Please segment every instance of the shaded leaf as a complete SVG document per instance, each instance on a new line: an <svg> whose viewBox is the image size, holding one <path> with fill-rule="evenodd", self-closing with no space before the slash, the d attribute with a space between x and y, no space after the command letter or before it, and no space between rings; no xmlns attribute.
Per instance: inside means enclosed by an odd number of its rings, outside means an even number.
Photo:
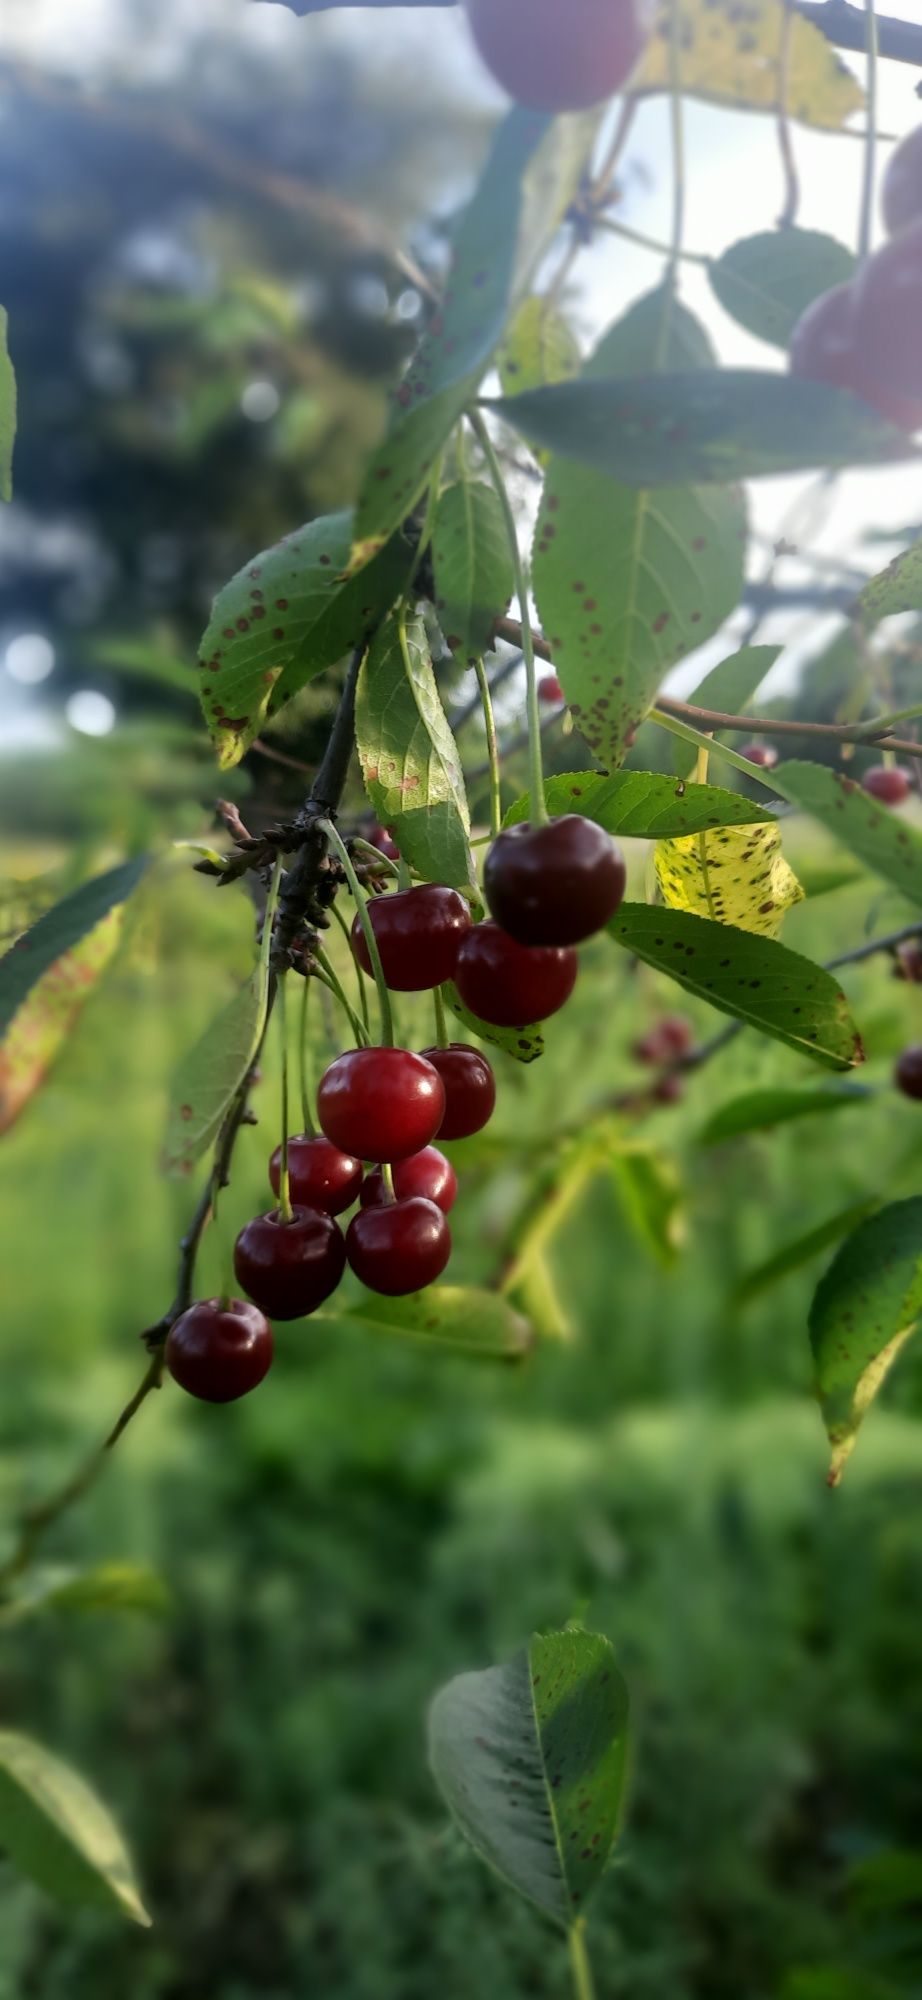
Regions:
<svg viewBox="0 0 922 2000"><path fill-rule="evenodd" d="M445 489L439 499L433 531L432 550L439 618L447 646L471 665L490 647L495 620L505 612L514 589L515 576L503 512L494 487L464 477Z"/></svg>
<svg viewBox="0 0 922 2000"><path fill-rule="evenodd" d="M632 486L683 486L689 483L726 483L765 475L918 459L920 454L905 436L846 391L791 374L741 369L720 369L601 380L581 379L495 400L495 407L530 443L542 445Z"/></svg>
<svg viewBox="0 0 922 2000"><path fill-rule="evenodd" d="M460 757L438 693L425 627L416 617L407 623L405 648L397 619L390 619L381 629L360 668L356 698L356 739L366 790L380 822L392 829L397 846L413 868L427 880L454 886L471 886L473 879L469 845L470 821Z"/></svg>
<svg viewBox="0 0 922 2000"><path fill-rule="evenodd" d="M113 959L122 933L125 905L118 905L45 972L20 1006L0 1044L0 1135L11 1128L47 1075L70 1036L83 1009Z"/></svg>
<svg viewBox="0 0 922 2000"><path fill-rule="evenodd" d="M744 1093L718 1108L707 1121L698 1136L698 1143L708 1146L722 1143L747 1133L772 1129L778 1125L854 1107L872 1097L874 1093L864 1085L842 1084L835 1087L806 1090L773 1087Z"/></svg>
<svg viewBox="0 0 922 2000"><path fill-rule="evenodd" d="M268 970L262 961L179 1066L172 1089L163 1160L164 1171L171 1174L188 1174L197 1160L212 1145L258 1051L265 1026L268 996Z"/></svg>
<svg viewBox="0 0 922 2000"><path fill-rule="evenodd" d="M441 988L445 1004L466 1029L480 1040L503 1051L517 1061L526 1065L540 1058L544 1052L544 1040L540 1025L528 1025L521 1028L506 1028L482 1021L464 1005L452 981Z"/></svg>
<svg viewBox="0 0 922 2000"><path fill-rule="evenodd" d="M810 1312L809 1327L816 1374L816 1388L832 1450L830 1484L838 1483L864 1417L905 1341L916 1328L922 1308L922 1198L916 1197L886 1207L865 1221L850 1235L817 1287Z"/></svg>
<svg viewBox="0 0 922 2000"><path fill-rule="evenodd" d="M90 880L50 909L16 942L0 961L0 1035L5 1032L30 991L50 968L93 930L109 912L124 902L141 881L150 864L150 857L142 855Z"/></svg>
<svg viewBox="0 0 922 2000"><path fill-rule="evenodd" d="M873 1199L852 1204L788 1243L741 1279L733 1293L738 1304L746 1303L810 1261L843 1237L878 1207L877 1201Z"/></svg>
<svg viewBox="0 0 922 2000"><path fill-rule="evenodd" d="M440 1285L404 1298L380 1298L368 1293L359 1305L342 1314L324 1310L312 1315L312 1325L348 1326L371 1334L420 1343L446 1351L505 1361L523 1359L533 1344L529 1324L498 1294L474 1288Z"/></svg>
<svg viewBox="0 0 922 2000"><path fill-rule="evenodd" d="M311 522L255 557L219 592L200 649L202 707L224 770L238 763L265 723L314 676L333 666L367 635L397 596L409 569L410 551L400 540L391 543L358 577L345 577L353 539L353 513L346 511Z"/></svg>
<svg viewBox="0 0 922 2000"><path fill-rule="evenodd" d="M922 904L922 836L906 819L870 796L858 783L825 766L792 760L781 764L771 776L782 794L820 822L867 867L893 885L915 904Z"/></svg>
<svg viewBox="0 0 922 2000"><path fill-rule="evenodd" d="M715 103L767 111L778 110L782 87L780 65L784 28L784 0L678 0L677 25L679 40L682 91ZM792 118L823 129L840 130L865 99L859 83L815 24L795 15L790 26L783 99ZM662 0L659 19L645 56L630 85L632 96L671 89L672 0Z"/></svg>
<svg viewBox="0 0 922 2000"><path fill-rule="evenodd" d="M17 412L16 381L7 343L8 319L6 311L0 306L0 500L8 502L12 500L12 468Z"/></svg>
<svg viewBox="0 0 922 2000"><path fill-rule="evenodd" d="M648 839L676 837L730 825L750 825L771 818L762 805L720 787L683 782L666 775L628 770L607 776L596 773L561 774L547 780L544 789L548 810L553 816L575 811L605 827L612 834ZM504 827L529 819L531 798L526 793L507 810L503 822Z"/></svg>
<svg viewBox="0 0 922 2000"><path fill-rule="evenodd" d="M786 350L798 320L817 297L834 287L849 281L854 273L856 261L852 252L837 240L820 232L784 227L739 240L708 265L708 278L718 299L730 316L759 338Z"/></svg>
<svg viewBox="0 0 922 2000"><path fill-rule="evenodd" d="M610 1163L613 1182L620 1203L639 1240L661 1266L667 1268L673 1265L685 1242L686 1226L684 1194L674 1161L648 1146L626 1143L612 1154Z"/></svg>
<svg viewBox="0 0 922 2000"><path fill-rule="evenodd" d="M526 1648L504 1665L458 1676L436 1694L429 1715L429 1753L432 1772L447 1805L475 1850L497 1873L557 1923L567 1929L599 1886L618 1832L624 1786L628 1727L628 1692L607 1639L580 1629L535 1634Z"/></svg>
<svg viewBox="0 0 922 2000"><path fill-rule="evenodd" d="M564 317L544 296L535 295L525 300L514 317L498 353L497 363L504 392L511 393L571 378L579 373L581 357L578 340Z"/></svg>
<svg viewBox="0 0 922 2000"><path fill-rule="evenodd" d="M670 908L689 911L748 932L774 938L788 910L802 900L805 893L781 851L781 830L776 822L740 828L725 827L688 838L658 841L655 851L655 872L663 899Z"/></svg>
<svg viewBox="0 0 922 2000"><path fill-rule="evenodd" d="M858 609L868 624L892 614L922 610L922 541L918 541L891 561L888 566L865 586L858 599Z"/></svg>
<svg viewBox="0 0 922 2000"><path fill-rule="evenodd" d="M780 646L754 645L744 647L713 667L687 697L693 704L727 714L737 715L743 713L763 680L780 655ZM698 754L695 747L674 736L670 738L673 769L680 775L687 776L694 770Z"/></svg>
<svg viewBox="0 0 922 2000"><path fill-rule="evenodd" d="M16 1867L59 1901L72 1905L90 1904L121 1912L145 1927L151 1921L144 1907L120 1831L104 1805L76 1772L31 1738L4 1731L0 1735L0 1844Z"/></svg>
<svg viewBox="0 0 922 2000"><path fill-rule="evenodd" d="M548 1257L536 1251L521 1270L514 1285L507 1288L504 1294L510 1304L521 1310L532 1327L538 1339L568 1341L574 1338L577 1330L572 1315L562 1299Z"/></svg>
<svg viewBox="0 0 922 2000"><path fill-rule="evenodd" d="M737 603L743 589L746 516L743 494L730 488L640 490L563 455L550 460L535 533L533 577L536 602L573 719L598 759L609 767L621 761L628 738L644 716L666 672L690 650L710 637ZM605 336L574 388L592 393L596 379L625 378L648 369L656 356L663 367L711 370L713 355L702 328L665 286L639 300Z"/></svg>
<svg viewBox="0 0 922 2000"><path fill-rule="evenodd" d="M626 902L607 928L617 943L704 1000L817 1061L839 1070L863 1061L863 1049L844 994L828 972L777 942L678 911Z"/></svg>
<svg viewBox="0 0 922 2000"><path fill-rule="evenodd" d="M113 1612L162 1615L170 1608L171 1596L163 1580L154 1570L139 1564L111 1561L81 1572L58 1567L34 1570L25 1578L19 1591L0 1611L0 1622L11 1623L43 1611L89 1614Z"/></svg>

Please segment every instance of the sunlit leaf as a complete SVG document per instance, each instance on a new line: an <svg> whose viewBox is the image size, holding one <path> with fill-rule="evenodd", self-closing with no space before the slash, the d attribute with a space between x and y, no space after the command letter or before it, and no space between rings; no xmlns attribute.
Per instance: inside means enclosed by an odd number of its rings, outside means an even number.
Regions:
<svg viewBox="0 0 922 2000"><path fill-rule="evenodd" d="M43 914L33 926L21 936L0 961L0 1034L4 1033L30 991L50 968L93 930L111 910L124 902L141 881L150 864L150 856L139 856L102 875L93 878Z"/></svg>
<svg viewBox="0 0 922 2000"><path fill-rule="evenodd" d="M685 1242L686 1224L684 1194L676 1166L672 1159L650 1147L637 1143L625 1143L611 1155L610 1165L613 1183L620 1203L639 1240L661 1266L668 1268L673 1265Z"/></svg>
<svg viewBox="0 0 922 2000"><path fill-rule="evenodd" d="M119 1911L144 1927L150 1924L120 1831L104 1805L76 1772L31 1738L5 1731L0 1734L0 1844L16 1868L65 1905L88 1904Z"/></svg>
<svg viewBox="0 0 922 2000"><path fill-rule="evenodd" d="M781 850L781 828L771 822L743 828L727 827L677 840L660 840L655 849L656 877L663 899L670 908L686 911L766 937L776 937L788 910L803 899L803 890Z"/></svg>
<svg viewBox="0 0 922 2000"><path fill-rule="evenodd" d="M798 320L815 299L832 288L849 281L855 270L855 254L835 239L820 232L784 227L738 240L708 266L708 278L717 297L729 315L757 337L786 350Z"/></svg>
<svg viewBox="0 0 922 2000"><path fill-rule="evenodd" d="M747 1092L732 1099L712 1113L698 1136L699 1143L708 1146L722 1143L745 1134L772 1129L778 1125L854 1107L870 1099L874 1093L865 1086L844 1083L838 1086L819 1089L788 1089L773 1087Z"/></svg>
<svg viewBox="0 0 922 2000"><path fill-rule="evenodd" d="M377 1298L370 1294L345 1314L323 1310L312 1315L311 1327L348 1327L377 1336L418 1343L444 1351L503 1361L521 1360L528 1352L533 1339L528 1322L497 1294L470 1287L439 1286L402 1298Z"/></svg>
<svg viewBox="0 0 922 2000"><path fill-rule="evenodd" d="M549 812L555 816L575 811L605 827L609 833L644 839L676 838L725 826L746 826L772 818L762 805L719 787L686 782L661 774L627 770L607 776L592 772L563 774L547 779L544 789ZM529 819L531 798L526 793L507 810L502 823L507 826Z"/></svg>
<svg viewBox="0 0 922 2000"><path fill-rule="evenodd" d="M847 1239L817 1288L811 1309L809 1325L816 1375L816 1386L832 1451L830 1484L838 1484L865 1414L904 1344L916 1328L922 1309L922 1198L917 1197L888 1206L864 1222Z"/></svg>
<svg viewBox="0 0 922 2000"><path fill-rule="evenodd" d="M580 1629L535 1634L526 1648L504 1665L458 1676L435 1696L429 1716L429 1752L433 1775L450 1810L475 1850L496 1872L558 1924L568 1929L599 1885L619 1830L625 1778L628 1731L628 1692L607 1639Z"/></svg>
<svg viewBox="0 0 922 2000"><path fill-rule="evenodd" d="M781 54L784 43L785 0L678 0L677 27L682 91L712 102L754 110L777 111L782 95ZM783 95L791 117L822 129L840 130L865 101L860 85L817 26L795 14L790 23ZM659 19L646 54L630 85L632 95L670 90L672 74L671 39L673 32L672 0L661 0Z"/></svg>
<svg viewBox="0 0 922 2000"><path fill-rule="evenodd" d="M185 1175L215 1140L256 1056L265 1026L268 997L268 971L261 962L178 1067L172 1090L163 1161L165 1172Z"/></svg>
<svg viewBox="0 0 922 2000"><path fill-rule="evenodd" d="M782 793L823 825L870 870L883 877L917 905L922 904L922 836L902 815L871 797L860 784L827 767L799 761L781 763L771 777Z"/></svg>
<svg viewBox="0 0 922 2000"><path fill-rule="evenodd" d="M891 561L889 565L863 588L858 601L858 609L867 623L872 623L892 614L922 610L922 541L918 541Z"/></svg>
<svg viewBox="0 0 922 2000"><path fill-rule="evenodd" d="M425 627L420 618L407 622L405 649L396 618L385 623L370 649L359 675L356 702L356 739L366 790L380 822L392 829L400 851L425 880L463 887L473 883L469 844L470 821L460 757L436 685Z"/></svg>
<svg viewBox="0 0 922 2000"><path fill-rule="evenodd" d="M432 549L438 616L447 645L460 659L472 664L489 648L496 619L505 611L514 590L514 571L504 516L496 493L491 485L464 477L445 489L440 496L433 531Z"/></svg>
<svg viewBox="0 0 922 2000"><path fill-rule="evenodd" d="M835 1069L848 1069L863 1060L863 1049L844 994L829 973L776 941L679 911L626 902L607 928L617 944L672 978L693 994L813 1059Z"/></svg>
<svg viewBox="0 0 922 2000"><path fill-rule="evenodd" d="M0 1133L8 1131L42 1083L69 1038L86 1003L114 958L122 932L124 905L109 910L96 927L59 958L36 983L16 1013L0 1045Z"/></svg>
<svg viewBox="0 0 922 2000"><path fill-rule="evenodd" d="M544 295L536 295L525 300L518 310L497 355L497 365L504 394L509 394L575 377L580 372L581 354L577 339L565 318ZM539 460L544 463L548 454L539 454Z"/></svg>
<svg viewBox="0 0 922 2000"><path fill-rule="evenodd" d="M9 354L7 340L8 320L6 311L0 306L0 500L8 502L12 499L12 465L17 413L16 380Z"/></svg>
<svg viewBox="0 0 922 2000"><path fill-rule="evenodd" d="M840 1240L878 1207L877 1200L854 1203L783 1246L742 1278L734 1290L734 1298L739 1305L748 1302L805 1265Z"/></svg>

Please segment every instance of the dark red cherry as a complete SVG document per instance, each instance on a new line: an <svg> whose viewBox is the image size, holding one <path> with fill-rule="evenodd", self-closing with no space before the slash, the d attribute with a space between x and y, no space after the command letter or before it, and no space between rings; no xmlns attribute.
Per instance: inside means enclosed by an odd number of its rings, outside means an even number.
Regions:
<svg viewBox="0 0 922 2000"><path fill-rule="evenodd" d="M922 126L907 136L897 147L890 158L883 179L881 191L881 206L886 229L891 235L922 220Z"/></svg>
<svg viewBox="0 0 922 2000"><path fill-rule="evenodd" d="M336 1290L345 1269L345 1247L342 1233L331 1216L316 1209L294 1207L291 1222L284 1221L278 1209L252 1219L238 1235L234 1253L234 1268L239 1283L269 1317L276 1320L293 1320L314 1312Z"/></svg>
<svg viewBox="0 0 922 2000"><path fill-rule="evenodd" d="M387 858L397 862L400 858L400 852L389 830L377 823L371 830L367 836L368 844L376 848Z"/></svg>
<svg viewBox="0 0 922 2000"><path fill-rule="evenodd" d="M447 1215L454 1205L458 1190L457 1175L449 1160L433 1145L397 1164L393 1170L394 1191L398 1202L421 1196L435 1204ZM385 1186L382 1169L378 1168L368 1174L363 1185L360 1198L362 1208L381 1206L392 1199Z"/></svg>
<svg viewBox="0 0 922 2000"><path fill-rule="evenodd" d="M621 88L637 62L649 31L650 13L645 0L466 0L468 17L478 49L495 79L519 102L543 111L581 110L602 102Z"/></svg>
<svg viewBox="0 0 922 2000"><path fill-rule="evenodd" d="M578 970L577 954L571 949L549 947L533 948L521 945L495 923L483 922L473 927L464 940L458 958L455 981L462 1002L479 1019L497 1026L522 1027L544 1020L562 1008L573 992Z"/></svg>
<svg viewBox="0 0 922 2000"><path fill-rule="evenodd" d="M922 1100L922 1043L908 1047L901 1055L895 1067L894 1078L896 1084L903 1094L914 1100Z"/></svg>
<svg viewBox="0 0 922 2000"><path fill-rule="evenodd" d="M369 1289L388 1296L403 1296L430 1286L443 1273L451 1254L451 1235L445 1215L434 1202L419 1196L381 1206L360 1209L349 1225L346 1241L348 1260L353 1271Z"/></svg>
<svg viewBox="0 0 922 2000"><path fill-rule="evenodd" d="M667 1073L661 1077L654 1086L653 1095L656 1102L663 1105L672 1105L681 1101L684 1095L684 1084L680 1075L673 1073Z"/></svg>
<svg viewBox="0 0 922 2000"><path fill-rule="evenodd" d="M166 1366L175 1381L191 1395L214 1404L237 1400L258 1386L269 1370L273 1357L273 1335L266 1318L256 1305L241 1299L220 1300L213 1298L193 1303L170 1328L165 1351Z"/></svg>
<svg viewBox="0 0 922 2000"><path fill-rule="evenodd" d="M558 704L564 700L564 693L561 682L556 674L549 674L541 678L538 684L538 694L540 699L549 704Z"/></svg>
<svg viewBox="0 0 922 2000"><path fill-rule="evenodd" d="M634 1046L633 1051L636 1060L653 1065L662 1065L682 1057L690 1050L694 1042L694 1028L685 1016L671 1013L658 1020Z"/></svg>
<svg viewBox="0 0 922 2000"><path fill-rule="evenodd" d="M554 946L577 944L603 928L620 906L626 886L626 869L620 849L604 829L581 815L571 814L540 825L522 823L501 831L489 850L484 871L484 892L493 919L520 944Z"/></svg>
<svg viewBox="0 0 922 2000"><path fill-rule="evenodd" d="M492 1115L496 1099L496 1085L494 1073L488 1061L473 1047L463 1044L451 1044L447 1048L431 1047L421 1052L440 1075L445 1091L446 1107L438 1138L449 1141L466 1138L483 1129Z"/></svg>
<svg viewBox="0 0 922 2000"><path fill-rule="evenodd" d="M759 743L750 743L743 748L740 754L754 764L765 769L772 769L778 764L778 752L773 746Z"/></svg>
<svg viewBox="0 0 922 2000"><path fill-rule="evenodd" d="M897 766L880 765L871 767L864 773L861 781L864 790L877 801L892 806L900 805L909 797L910 783L907 773Z"/></svg>
<svg viewBox="0 0 922 2000"><path fill-rule="evenodd" d="M915 430L922 422L922 341L918 335L922 316L922 218L895 236L869 259L855 280L853 329L855 349L860 361L862 379L873 383L878 407L887 407L876 395L877 384L886 395L906 402L905 428Z"/></svg>
<svg viewBox="0 0 922 2000"><path fill-rule="evenodd" d="M358 1197L365 1171L360 1160L339 1150L323 1135L301 1134L289 1139L288 1154L290 1197L293 1205L321 1210L334 1217L351 1206ZM272 1155L269 1171L270 1183L276 1196L280 1195L282 1150L280 1145Z"/></svg>
<svg viewBox="0 0 922 2000"><path fill-rule="evenodd" d="M441 1079L429 1061L402 1048L375 1047L350 1050L335 1060L321 1080L318 1092L318 1119L327 1137L340 1149L365 1160L394 1163L424 1149L436 1135L445 1114L445 1093Z"/></svg>
<svg viewBox="0 0 922 2000"><path fill-rule="evenodd" d="M436 885L422 885L369 901L368 908L387 984L395 992L414 992L434 988L453 978L459 945L472 922L469 905L456 890ZM358 962L366 973L371 974L372 966L359 915L355 916L352 931L352 946Z"/></svg>
<svg viewBox="0 0 922 2000"><path fill-rule="evenodd" d="M893 970L895 977L907 983L922 984L922 943L909 940L897 948Z"/></svg>
<svg viewBox="0 0 922 2000"><path fill-rule="evenodd" d="M878 358L876 343L860 336L857 320L857 287L852 284L837 287L817 298L799 320L792 337L789 355L790 370L798 375L849 390L903 430L914 431L922 422L922 393L905 393L897 374Z"/></svg>

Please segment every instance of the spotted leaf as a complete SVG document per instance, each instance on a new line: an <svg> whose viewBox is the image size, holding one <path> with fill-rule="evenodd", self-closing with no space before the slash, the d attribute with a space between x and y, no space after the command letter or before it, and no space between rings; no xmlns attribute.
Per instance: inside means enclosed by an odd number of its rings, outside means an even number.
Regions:
<svg viewBox="0 0 922 2000"><path fill-rule="evenodd" d="M726 826L746 826L767 821L765 806L714 785L701 785L661 774L629 770L607 776L594 772L561 774L547 780L543 789L548 810L553 817L575 811L604 827L609 833L644 839L674 838ZM503 823L506 827L530 818L530 795L525 793L505 812Z"/></svg>
<svg viewBox="0 0 922 2000"><path fill-rule="evenodd" d="M542 1057L545 1045L540 1025L530 1025L519 1028L505 1028L484 1022L464 1005L453 983L449 982L441 989L445 1004L466 1029L478 1039L501 1050L520 1063L527 1065Z"/></svg>
<svg viewBox="0 0 922 2000"><path fill-rule="evenodd" d="M781 851L781 833L777 823L744 828L724 827L688 838L658 842L655 851L656 878L664 900L670 908L689 911L748 932L774 938L790 908L803 899L805 893Z"/></svg>
<svg viewBox="0 0 922 2000"><path fill-rule="evenodd" d="M506 523L496 492L490 485L463 476L440 495L433 531L432 550L439 618L447 645L461 659L472 665L489 647L495 621L507 608L515 581Z"/></svg>
<svg viewBox="0 0 922 2000"><path fill-rule="evenodd" d="M842 1246L814 1294L809 1323L818 1394L832 1451L830 1484L838 1483L864 1417L902 1346L917 1327L922 1310L922 1198L917 1197L888 1206L860 1224Z"/></svg>
<svg viewBox="0 0 922 2000"><path fill-rule="evenodd" d="M464 887L472 884L470 821L460 757L438 693L424 624L419 618L407 622L404 639L397 619L390 619L380 630L361 668L356 696L356 737L366 790L379 820L390 829L403 856L426 880Z"/></svg>
<svg viewBox="0 0 922 2000"><path fill-rule="evenodd" d="M840 130L864 102L861 86L816 25L794 14L791 22L782 82L785 11L784 0L678 0L677 18L681 89L712 102L754 110L777 111L782 97L793 119L822 129ZM661 0L659 17L645 55L630 85L632 95L670 91L672 73L671 40L673 32L672 0Z"/></svg>

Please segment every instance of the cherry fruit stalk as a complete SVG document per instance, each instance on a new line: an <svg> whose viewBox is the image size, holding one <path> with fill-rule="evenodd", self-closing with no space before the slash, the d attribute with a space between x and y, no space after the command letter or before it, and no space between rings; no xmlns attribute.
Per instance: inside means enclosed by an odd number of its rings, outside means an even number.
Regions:
<svg viewBox="0 0 922 2000"><path fill-rule="evenodd" d="M217 1404L234 1401L254 1390L268 1373L273 1357L273 1335L267 1320L256 1305L246 1300L210 1298L193 1303L171 1327L165 1347L165 1365L176 1383L196 1398Z"/></svg>

